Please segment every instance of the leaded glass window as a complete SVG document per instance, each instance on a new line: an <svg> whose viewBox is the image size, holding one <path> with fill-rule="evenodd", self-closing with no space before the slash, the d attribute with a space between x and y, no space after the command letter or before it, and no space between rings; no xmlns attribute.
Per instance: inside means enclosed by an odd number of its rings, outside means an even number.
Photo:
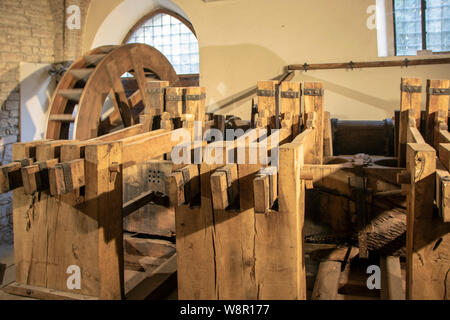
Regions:
<svg viewBox="0 0 450 320"><path fill-rule="evenodd" d="M175 70L179 74L199 74L199 47L197 38L194 34L183 22L171 15L163 13L158 13L145 22L132 34L126 43L145 43L157 49L165 55L171 63Z"/></svg>

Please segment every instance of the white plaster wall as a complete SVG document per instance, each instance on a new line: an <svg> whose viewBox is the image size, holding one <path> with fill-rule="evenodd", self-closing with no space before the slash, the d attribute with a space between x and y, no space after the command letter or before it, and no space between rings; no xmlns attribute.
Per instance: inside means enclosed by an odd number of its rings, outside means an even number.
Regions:
<svg viewBox="0 0 450 320"><path fill-rule="evenodd" d="M50 65L46 64L24 63L20 63L20 122L21 142L27 142L44 138L48 116L48 109L50 101L56 86L55 80L49 75Z"/></svg>

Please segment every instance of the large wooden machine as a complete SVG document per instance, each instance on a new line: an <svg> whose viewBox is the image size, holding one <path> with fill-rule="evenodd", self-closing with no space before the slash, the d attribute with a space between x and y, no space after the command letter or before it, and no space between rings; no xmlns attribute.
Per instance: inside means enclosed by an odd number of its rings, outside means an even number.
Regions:
<svg viewBox="0 0 450 320"><path fill-rule="evenodd" d="M421 113L422 79L401 79L401 110L390 120L361 124L332 120L325 110L325 87L319 82L292 82L288 76L276 81L258 81L258 101L252 121L246 122L231 116L205 114L205 88L182 87L169 62L155 49L142 45L98 48L76 61L61 79L52 102L46 140L15 144L13 150L14 162L0 169L0 192L13 191L16 281L3 288L10 293L46 299L157 299L177 275L179 299L341 299L362 298L385 299L446 299L450 264L449 153L448 113L450 80L430 80L427 84L427 110ZM373 290L367 288L366 268L371 265L380 266L382 273L382 286ZM133 75L139 91L128 92L121 77L125 74ZM80 269L79 287L68 285L74 266ZM179 154L193 161L180 164ZM368 141L359 144L358 134Z"/></svg>

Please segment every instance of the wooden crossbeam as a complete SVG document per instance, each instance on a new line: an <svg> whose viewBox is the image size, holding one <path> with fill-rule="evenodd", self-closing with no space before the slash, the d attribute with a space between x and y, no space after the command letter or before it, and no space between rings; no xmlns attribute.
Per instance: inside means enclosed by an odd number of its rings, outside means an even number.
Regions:
<svg viewBox="0 0 450 320"><path fill-rule="evenodd" d="M442 217L443 222L450 222L450 174L448 170L442 163L439 159L437 159L436 168L437 166L436 173L436 204L438 208L440 217Z"/></svg>
<svg viewBox="0 0 450 320"><path fill-rule="evenodd" d="M169 198L161 194L159 194L153 191L149 191L142 194L136 198L124 203L123 208L123 216L124 218L135 212L141 208L149 204L150 203L154 203L165 207L169 207Z"/></svg>

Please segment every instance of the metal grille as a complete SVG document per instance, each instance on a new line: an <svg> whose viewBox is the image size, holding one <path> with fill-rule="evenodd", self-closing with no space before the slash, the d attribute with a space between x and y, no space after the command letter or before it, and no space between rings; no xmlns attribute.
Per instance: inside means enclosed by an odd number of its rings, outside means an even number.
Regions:
<svg viewBox="0 0 450 320"><path fill-rule="evenodd" d="M144 43L154 47L164 54L171 63L178 74L199 74L199 48L197 38L187 26L179 20L174 17L167 14L160 13L154 16L140 26L132 35L127 43Z"/></svg>

